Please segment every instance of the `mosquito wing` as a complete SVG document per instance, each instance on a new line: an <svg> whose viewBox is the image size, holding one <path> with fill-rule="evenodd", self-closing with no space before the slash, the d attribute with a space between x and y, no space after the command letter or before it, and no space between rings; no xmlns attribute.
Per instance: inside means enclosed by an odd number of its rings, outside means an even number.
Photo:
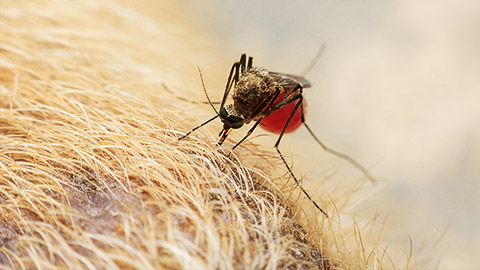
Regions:
<svg viewBox="0 0 480 270"><path fill-rule="evenodd" d="M311 86L310 82L303 77L302 76L287 74L275 72L270 72L270 75L275 78L275 82L276 81L284 88L291 88L296 87L298 83L302 84L303 88L307 88Z"/></svg>

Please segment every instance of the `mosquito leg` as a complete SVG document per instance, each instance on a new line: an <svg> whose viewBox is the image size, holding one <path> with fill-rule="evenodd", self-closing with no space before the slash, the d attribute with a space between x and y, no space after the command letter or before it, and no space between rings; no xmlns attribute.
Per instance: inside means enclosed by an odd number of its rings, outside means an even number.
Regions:
<svg viewBox="0 0 480 270"><path fill-rule="evenodd" d="M249 57L248 60L247 69L248 69L252 68L253 64L253 57Z"/></svg>
<svg viewBox="0 0 480 270"><path fill-rule="evenodd" d="M177 139L180 140L181 140L185 138L191 134L193 132L199 128L207 124L212 121L218 117L220 116L216 115L215 116L198 126L194 128L188 132L184 135Z"/></svg>
<svg viewBox="0 0 480 270"><path fill-rule="evenodd" d="M274 147L278 153L287 169L294 180L297 184L299 183L298 179L296 177L288 164L285 159L279 148L279 145L285 131L291 120L298 109L300 106L302 109L303 95L302 89L300 86L300 93L295 96L294 100L298 100L283 129ZM306 190L300 185L299 186L305 195L314 205L317 209L327 217L328 217L328 214L314 201Z"/></svg>
<svg viewBox="0 0 480 270"><path fill-rule="evenodd" d="M284 99L280 101L276 104L275 105L279 104L280 108L291 102L295 102L295 100L298 100L283 129L279 136L279 137L275 146L277 148L285 132L285 131L298 108L300 107L302 114L302 121L304 120L303 113L303 106L301 106L303 101L303 87L301 84L297 84L297 86L296 86L286 94ZM288 99L289 95L293 94L294 92L295 94L289 98Z"/></svg>
<svg viewBox="0 0 480 270"><path fill-rule="evenodd" d="M303 106L301 108L301 120L302 122L316 142L326 151L343 159L347 161L357 168L358 169L374 184L378 182L376 178L364 167L359 163L349 156L340 152L334 150L329 148L323 143L317 137L306 123L304 115Z"/></svg>
<svg viewBox="0 0 480 270"><path fill-rule="evenodd" d="M243 75L243 71L241 71L241 69L245 69L244 66L246 64L238 63L237 64L237 68L233 78L233 81L230 86L229 91L232 86L236 87L237 82L239 81L240 76L241 72Z"/></svg>
<svg viewBox="0 0 480 270"><path fill-rule="evenodd" d="M242 75L244 73L247 66L246 54L242 54L239 62L240 64L241 71Z"/></svg>
<svg viewBox="0 0 480 270"><path fill-rule="evenodd" d="M237 62L233 64L228 78L221 104L220 108L224 107L226 101L231 88L233 84L235 84L237 80L238 82L239 74L240 62ZM232 82L232 78L233 76L233 80Z"/></svg>
<svg viewBox="0 0 480 270"><path fill-rule="evenodd" d="M238 142L237 142L231 150L232 151L238 146L247 138L252 134L255 129L259 124L263 118L263 117L256 121L256 122L243 138ZM279 94L280 94L281 88L277 88L279 89L276 89L269 102L265 108L264 111L267 111L272 107L276 100ZM258 114L260 110L262 110L264 109L260 108L259 111L254 112L254 115Z"/></svg>
<svg viewBox="0 0 480 270"><path fill-rule="evenodd" d="M238 146L246 139L251 135L261 121L261 119L257 121L256 121L254 125L250 129L244 137L232 147L231 151L232 151Z"/></svg>
<svg viewBox="0 0 480 270"><path fill-rule="evenodd" d="M300 185L299 186L300 188L305 195L314 205L318 210L328 218L328 214L314 201L306 190ZM287 163L283 155L277 146L276 149L284 164L287 168L291 176L292 176L296 183L300 183L299 182L293 173L291 169Z"/></svg>
<svg viewBox="0 0 480 270"><path fill-rule="evenodd" d="M304 121L302 118L303 125L304 124L308 131L317 143L326 151L347 161L350 163L358 169L374 184L376 184L378 180L364 167L359 163L349 156L329 148L319 140L309 127Z"/></svg>
<svg viewBox="0 0 480 270"><path fill-rule="evenodd" d="M304 77L308 73L311 71L316 64L320 58L324 53L327 47L325 44L322 44L317 53L312 60L300 74L300 76Z"/></svg>

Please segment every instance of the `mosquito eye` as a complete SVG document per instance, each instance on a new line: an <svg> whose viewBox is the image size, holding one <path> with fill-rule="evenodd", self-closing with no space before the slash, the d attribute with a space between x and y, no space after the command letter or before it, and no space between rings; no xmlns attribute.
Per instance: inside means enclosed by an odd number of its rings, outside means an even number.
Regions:
<svg viewBox="0 0 480 270"><path fill-rule="evenodd" d="M244 120L243 119L243 118L231 115L227 117L227 121L231 123L232 124L236 124Z"/></svg>
<svg viewBox="0 0 480 270"><path fill-rule="evenodd" d="M221 118L226 119L224 118L228 118L228 114L225 108L223 106L220 110L219 114Z"/></svg>
<svg viewBox="0 0 480 270"><path fill-rule="evenodd" d="M228 122L229 126L232 128L236 129L242 127L243 125L244 118L240 116L236 116L229 113L226 108L221 108L219 114L222 119L223 122Z"/></svg>

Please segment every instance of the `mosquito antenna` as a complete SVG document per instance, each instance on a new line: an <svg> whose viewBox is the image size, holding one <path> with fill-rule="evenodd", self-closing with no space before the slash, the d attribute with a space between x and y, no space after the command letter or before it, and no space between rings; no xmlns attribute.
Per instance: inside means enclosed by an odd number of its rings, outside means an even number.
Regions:
<svg viewBox="0 0 480 270"><path fill-rule="evenodd" d="M303 77L310 72L317 63L320 58L324 53L327 47L325 43L323 43L317 52L315 56L312 60L303 71L303 72L299 75Z"/></svg>
<svg viewBox="0 0 480 270"><path fill-rule="evenodd" d="M205 94L207 98L208 102L218 116L219 116L219 113L218 112L211 101L207 92L204 81L202 73L199 67L197 65L197 68L199 72L203 88Z"/></svg>

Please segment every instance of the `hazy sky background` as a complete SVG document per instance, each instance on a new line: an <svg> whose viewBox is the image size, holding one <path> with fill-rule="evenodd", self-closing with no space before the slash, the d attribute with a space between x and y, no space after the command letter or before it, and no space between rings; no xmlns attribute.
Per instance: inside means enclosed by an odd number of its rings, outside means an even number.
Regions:
<svg viewBox="0 0 480 270"><path fill-rule="evenodd" d="M389 183L386 187L367 198L357 209L389 211L392 246L401 242L403 248L408 247L408 235L412 235L417 250L424 239L436 239L448 225L447 233L434 253L441 260L440 269L468 269L480 266L480 122L480 1L397 0L333 1L228 1L213 0L193 6L199 16L195 19L203 26L209 28L223 50L220 55L230 57L233 63L243 51L255 57L255 64L288 73L300 73L313 57L322 43L326 43L328 48L316 67L306 76L314 86L306 91L308 106L307 120L312 128L327 145L352 156L366 166L380 179ZM311 152L313 142L303 130L286 137L281 148L298 157ZM313 172L323 159L335 159L324 153L302 158ZM340 175L345 172L354 177L361 173L346 164L339 167Z"/></svg>

